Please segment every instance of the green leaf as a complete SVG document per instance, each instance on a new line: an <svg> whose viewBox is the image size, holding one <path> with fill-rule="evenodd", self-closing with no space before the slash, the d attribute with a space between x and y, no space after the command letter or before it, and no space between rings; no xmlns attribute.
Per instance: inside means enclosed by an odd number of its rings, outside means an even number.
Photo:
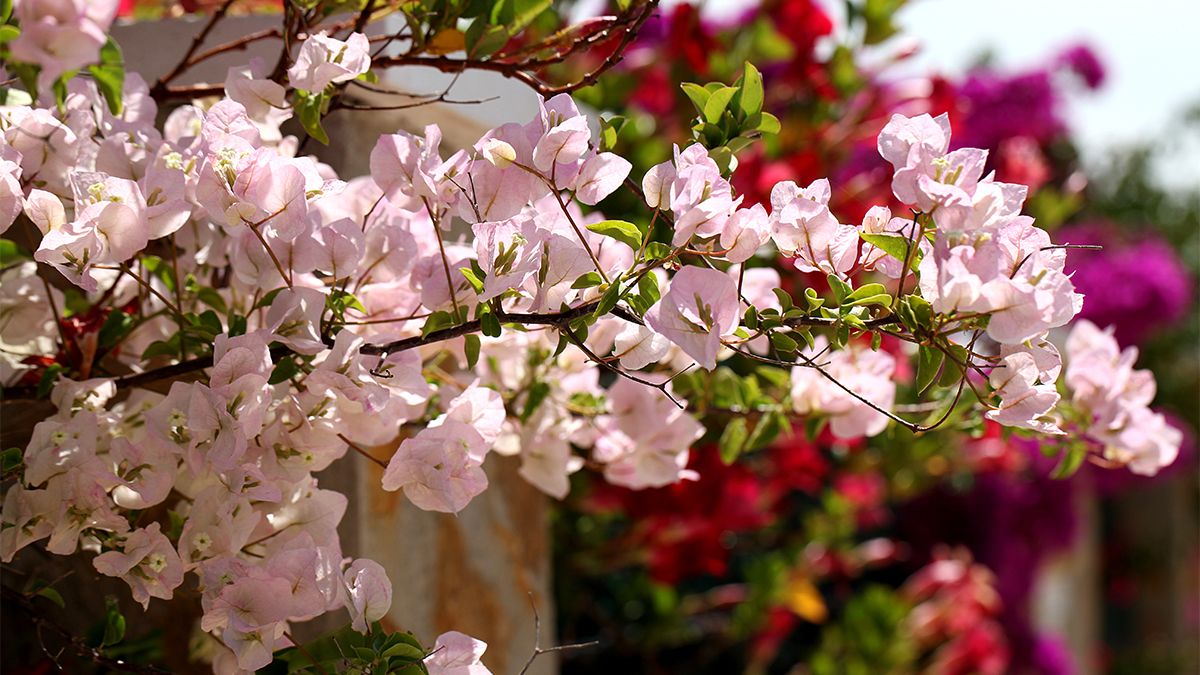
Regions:
<svg viewBox="0 0 1200 675"><path fill-rule="evenodd" d="M785 413L773 412L763 415L759 420L749 438L743 451L753 451L765 447L775 440L781 433L790 428Z"/></svg>
<svg viewBox="0 0 1200 675"><path fill-rule="evenodd" d="M614 309L620 297L620 286L619 282L613 282L601 298L593 315L598 318L606 315Z"/></svg>
<svg viewBox="0 0 1200 675"><path fill-rule="evenodd" d="M66 370L62 365L56 363L49 366L44 371L37 387L37 397L42 398L47 397L58 380L59 375Z"/></svg>
<svg viewBox="0 0 1200 675"><path fill-rule="evenodd" d="M832 341L837 348L842 348L849 342L850 336L850 328L847 324L843 323L835 328L834 336Z"/></svg>
<svg viewBox="0 0 1200 675"><path fill-rule="evenodd" d="M782 353L793 353L797 351L798 347L798 343L791 337L783 333L773 332L770 337L771 342L775 349Z"/></svg>
<svg viewBox="0 0 1200 675"><path fill-rule="evenodd" d="M718 124L733 98L738 91L736 87L722 86L721 88L714 91L707 100L703 109L703 117L705 121L711 124Z"/></svg>
<svg viewBox="0 0 1200 675"><path fill-rule="evenodd" d="M810 442L815 440L818 437L828 420L825 416L809 416L805 421L805 436Z"/></svg>
<svg viewBox="0 0 1200 675"><path fill-rule="evenodd" d="M504 26L510 35L515 35L529 25L540 14L551 6L553 0L501 0L494 4L490 16L492 24Z"/></svg>
<svg viewBox="0 0 1200 675"><path fill-rule="evenodd" d="M891 294L883 293L848 302L843 306L859 306L878 305L884 307L890 307L892 300Z"/></svg>
<svg viewBox="0 0 1200 675"><path fill-rule="evenodd" d="M570 288L575 289L582 289L594 287L600 285L603 281L599 274L595 270L584 274L577 278Z"/></svg>
<svg viewBox="0 0 1200 675"><path fill-rule="evenodd" d="M772 291L777 298L781 306L781 311L786 312L791 309L794 305L792 298L786 291L780 288L773 288Z"/></svg>
<svg viewBox="0 0 1200 675"><path fill-rule="evenodd" d="M605 220L600 222L587 225L587 229L598 234L612 238L624 243L636 251L640 248L642 241L642 233L637 226L630 222L622 220Z"/></svg>
<svg viewBox="0 0 1200 675"><path fill-rule="evenodd" d="M478 362L481 346L481 342L479 336L474 334L469 334L465 336L464 350L467 360L468 369L473 370Z"/></svg>
<svg viewBox="0 0 1200 675"><path fill-rule="evenodd" d="M441 311L432 313L427 319L422 328L422 337L426 337L434 332L454 325L454 318L449 312Z"/></svg>
<svg viewBox="0 0 1200 675"><path fill-rule="evenodd" d="M815 312L818 309L824 305L825 299L820 296L814 288L805 288L805 296L809 313Z"/></svg>
<svg viewBox="0 0 1200 675"><path fill-rule="evenodd" d="M108 315L99 332L98 338L100 346L105 349L109 349L127 335L136 320L130 315L118 310L112 310Z"/></svg>
<svg viewBox="0 0 1200 675"><path fill-rule="evenodd" d="M893 20L894 14L907 0L867 0L860 6L866 29L863 35L863 44L868 45L875 45L894 35L898 30Z"/></svg>
<svg viewBox="0 0 1200 675"><path fill-rule="evenodd" d="M149 360L161 356L177 356L180 354L179 339L179 332L170 338L163 340L158 340L153 342L142 352L142 360Z"/></svg>
<svg viewBox="0 0 1200 675"><path fill-rule="evenodd" d="M863 285L856 289L846 296L847 304L853 304L866 298L881 294L887 294L887 289L881 283L869 283ZM859 302L857 304L863 304Z"/></svg>
<svg viewBox="0 0 1200 675"><path fill-rule="evenodd" d="M1057 479L1061 479L1069 477L1076 473L1086 458L1088 451L1086 446L1081 443L1070 443L1064 448L1063 453L1058 464L1052 472L1051 477Z"/></svg>
<svg viewBox="0 0 1200 675"><path fill-rule="evenodd" d="M751 306L745 311L741 324L751 331L757 331L759 324L759 318L757 310L755 307Z"/></svg>
<svg viewBox="0 0 1200 675"><path fill-rule="evenodd" d="M746 130L755 131L764 134L778 134L782 128L779 119L772 114L767 112L762 112L748 117L745 123Z"/></svg>
<svg viewBox="0 0 1200 675"><path fill-rule="evenodd" d="M773 386L779 388L790 388L790 376L789 372L772 366L762 365L755 369L755 375L768 386Z"/></svg>
<svg viewBox="0 0 1200 675"><path fill-rule="evenodd" d="M552 358L556 358L563 353L570 342L565 331L560 331L559 338L556 347L552 354Z"/></svg>
<svg viewBox="0 0 1200 675"><path fill-rule="evenodd" d="M214 288L206 286L201 286L196 291L196 295L198 299L222 314L228 314L228 308L224 299Z"/></svg>
<svg viewBox="0 0 1200 675"><path fill-rule="evenodd" d="M485 58L503 47L511 37L508 31L503 26L489 25L482 17L474 20L465 32L465 43L467 51L473 58Z"/></svg>
<svg viewBox="0 0 1200 675"><path fill-rule="evenodd" d="M11 25L0 26L0 45L6 44L16 39L20 34L20 30L18 27Z"/></svg>
<svg viewBox="0 0 1200 675"><path fill-rule="evenodd" d="M697 84L688 82L681 84L681 88L692 102L698 113L703 114L710 97L710 92L703 87Z"/></svg>
<svg viewBox="0 0 1200 675"><path fill-rule="evenodd" d="M902 262L908 257L910 248L913 244L909 239L901 235L877 233L873 234L860 232L860 237L866 242L883 251L888 255ZM916 271L921 258L919 249L913 252L909 262L909 270Z"/></svg>
<svg viewBox="0 0 1200 675"><path fill-rule="evenodd" d="M651 242L647 244L644 253L644 260L649 261L662 259L668 257L672 252L671 247L661 242Z"/></svg>
<svg viewBox="0 0 1200 675"><path fill-rule="evenodd" d="M229 325L226 334L231 337L239 336L246 334L247 328L247 317L234 313L229 318Z"/></svg>
<svg viewBox="0 0 1200 675"><path fill-rule="evenodd" d="M910 295L907 299L915 324L912 328L917 328L928 329L932 327L933 321L933 311L929 302L920 296Z"/></svg>
<svg viewBox="0 0 1200 675"><path fill-rule="evenodd" d="M739 409L743 408L745 404L741 385L740 378L732 369L722 366L713 373L710 386L713 404L717 407Z"/></svg>
<svg viewBox="0 0 1200 675"><path fill-rule="evenodd" d="M936 379L942 365L944 353L933 347L923 345L919 347L916 380L918 395L923 394Z"/></svg>
<svg viewBox="0 0 1200 675"><path fill-rule="evenodd" d="M164 531L164 535L173 542L177 542L182 532L183 527L186 522L185 516L174 510L170 510L167 514L168 523Z"/></svg>
<svg viewBox="0 0 1200 675"><path fill-rule="evenodd" d="M843 304L853 291L853 287L834 274L827 274L827 281L839 305Z"/></svg>
<svg viewBox="0 0 1200 675"><path fill-rule="evenodd" d="M732 165L733 153L732 149L726 145L722 145L712 149L709 153L709 157L716 163L722 175L727 175Z"/></svg>
<svg viewBox="0 0 1200 675"><path fill-rule="evenodd" d="M647 273L638 282L638 287L640 295L651 305L657 303L661 297L658 281L657 277L653 274Z"/></svg>
<svg viewBox="0 0 1200 675"><path fill-rule="evenodd" d="M970 360L970 355L964 346L956 344L950 344L945 348L951 353L945 357L942 374L938 382L939 386L947 387L957 385L963 374L963 368L960 364L969 364Z"/></svg>
<svg viewBox="0 0 1200 675"><path fill-rule="evenodd" d="M537 381L532 385L528 394L520 416L521 423L527 422L529 419L550 393L551 389L548 383L541 381Z"/></svg>
<svg viewBox="0 0 1200 675"><path fill-rule="evenodd" d="M493 312L486 312L480 316L481 326L481 332L486 336L495 338L500 336L502 332L502 328L499 320Z"/></svg>
<svg viewBox="0 0 1200 675"><path fill-rule="evenodd" d="M23 462L23 450L18 447L11 447L4 450L0 455L0 472L6 474L20 467Z"/></svg>
<svg viewBox="0 0 1200 675"><path fill-rule="evenodd" d="M141 262L144 269L160 279L167 288L173 293L176 288L176 279L171 265L158 256L149 255L141 257Z"/></svg>
<svg viewBox="0 0 1200 675"><path fill-rule="evenodd" d="M256 303L252 309L258 309L268 307L272 304L277 295L282 291L287 290L286 287L279 287L268 292Z"/></svg>
<svg viewBox="0 0 1200 675"><path fill-rule="evenodd" d="M576 392L569 397L568 402L572 407L583 411L587 414L600 414L606 411L606 402L604 397L587 392Z"/></svg>
<svg viewBox="0 0 1200 675"><path fill-rule="evenodd" d="M721 459L724 464L729 465L736 461L740 454L749 435L746 419L742 417L735 417L726 426L720 438L719 449Z"/></svg>
<svg viewBox="0 0 1200 675"><path fill-rule="evenodd" d="M115 596L106 596L106 607L105 626L101 646L106 647L119 643L124 637L126 629L126 623L125 619L121 613Z"/></svg>
<svg viewBox="0 0 1200 675"><path fill-rule="evenodd" d="M409 661L420 661L424 659L426 655L424 650L406 643L400 643L390 647L381 653L380 656L385 659L400 658Z"/></svg>
<svg viewBox="0 0 1200 675"><path fill-rule="evenodd" d="M35 101L39 98L38 79L39 68L31 64L18 63L14 62L8 65L10 73L15 74L19 79L32 100Z"/></svg>
<svg viewBox="0 0 1200 675"><path fill-rule="evenodd" d="M624 127L627 120L624 116L617 115L609 118L601 120L600 145L600 151L610 151L615 147L621 131Z"/></svg>
<svg viewBox="0 0 1200 675"><path fill-rule="evenodd" d="M122 53L118 44L110 37L100 51L100 63L88 66L88 70L96 84L97 88L104 97L112 114L119 115L123 109L122 95L125 76L125 67Z"/></svg>
<svg viewBox="0 0 1200 675"><path fill-rule="evenodd" d="M739 107L746 116L750 116L761 113L764 100L764 87L761 74L753 64L748 61L744 63L743 74L741 80Z"/></svg>
<svg viewBox="0 0 1200 675"><path fill-rule="evenodd" d="M273 385L282 383L289 380L302 371L296 359L289 357L285 357L278 362L273 369L269 377L269 383Z"/></svg>
<svg viewBox="0 0 1200 675"><path fill-rule="evenodd" d="M312 138L325 145L329 145L329 138L322 125L322 115L327 99L323 92L306 92L298 89L295 93L294 107L298 118L304 129Z"/></svg>
<svg viewBox="0 0 1200 675"><path fill-rule="evenodd" d="M890 307L892 302L891 296L883 285L878 283L868 283L856 289L848 295L843 303L844 307L856 306L879 305L886 307Z"/></svg>
<svg viewBox="0 0 1200 675"><path fill-rule="evenodd" d="M34 595L46 598L61 608L65 609L65 602L60 593L52 587L48 586L37 591Z"/></svg>
<svg viewBox="0 0 1200 675"><path fill-rule="evenodd" d="M14 242L6 239L0 239L0 267L7 267L21 261L31 259L30 255Z"/></svg>
<svg viewBox="0 0 1200 675"><path fill-rule="evenodd" d="M471 267L460 267L459 270L462 275L471 285L477 294L482 294L484 287L484 280L477 275Z"/></svg>
<svg viewBox="0 0 1200 675"><path fill-rule="evenodd" d="M223 325L218 315L212 310L206 310L196 317L197 326L202 329L204 333L209 334L214 337L224 331Z"/></svg>

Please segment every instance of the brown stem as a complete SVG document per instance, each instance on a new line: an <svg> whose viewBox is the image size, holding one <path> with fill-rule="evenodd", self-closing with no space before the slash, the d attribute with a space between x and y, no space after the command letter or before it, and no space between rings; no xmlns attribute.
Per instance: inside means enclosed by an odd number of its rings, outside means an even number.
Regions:
<svg viewBox="0 0 1200 675"><path fill-rule="evenodd" d="M351 448L359 454L386 470L388 463L375 457L344 436L345 435L339 433L337 436Z"/></svg>
<svg viewBox="0 0 1200 675"><path fill-rule="evenodd" d="M157 81L152 89L152 94L157 100L160 94L165 93L167 84L178 77L190 67L192 58L214 28L225 16L236 0L225 0L213 13L208 21L198 34L194 37L192 42L182 58L171 71L164 75Z"/></svg>

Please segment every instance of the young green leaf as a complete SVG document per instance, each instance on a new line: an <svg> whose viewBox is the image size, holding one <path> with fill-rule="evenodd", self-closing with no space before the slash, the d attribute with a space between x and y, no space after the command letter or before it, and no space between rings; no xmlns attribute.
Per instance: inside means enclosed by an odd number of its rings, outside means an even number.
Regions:
<svg viewBox="0 0 1200 675"><path fill-rule="evenodd" d="M749 131L755 131L764 134L778 134L781 130L781 124L777 117L770 113L765 112L761 112L748 117L745 123L745 129Z"/></svg>
<svg viewBox="0 0 1200 675"><path fill-rule="evenodd" d="M587 225L587 229L598 234L616 239L636 250L640 248L642 240L642 233L637 226L630 222L622 220L605 220L600 222Z"/></svg>
<svg viewBox="0 0 1200 675"><path fill-rule="evenodd" d="M755 115L761 112L764 100L764 88L761 74L753 64L748 61L744 65L741 82L739 106L742 112L747 116Z"/></svg>
<svg viewBox="0 0 1200 675"><path fill-rule="evenodd" d="M909 239L900 235L880 233L860 233L859 236L866 242L883 251L888 255L902 262L908 257L910 270L916 271L921 258L919 249L912 252L910 258L909 252L913 244Z"/></svg>
<svg viewBox="0 0 1200 675"><path fill-rule="evenodd" d="M702 114L711 95L709 91L700 85L693 83L684 83L680 86L684 92L692 102L698 113Z"/></svg>
<svg viewBox="0 0 1200 675"><path fill-rule="evenodd" d="M323 92L306 92L297 90L294 106L299 120L304 129L311 137L324 145L329 145L329 138L322 125L322 118L323 108L327 99Z"/></svg>
<svg viewBox="0 0 1200 675"><path fill-rule="evenodd" d="M933 347L924 345L919 348L916 381L918 395L923 394L937 378L944 356L943 352Z"/></svg>
<svg viewBox="0 0 1200 675"><path fill-rule="evenodd" d="M454 318L449 312L441 311L432 313L427 319L422 328L422 337L426 337L430 334L434 332L454 325Z"/></svg>
<svg viewBox="0 0 1200 675"><path fill-rule="evenodd" d="M106 647L116 644L122 641L124 637L126 629L126 621L119 608L117 600L114 596L106 596L106 611L104 631L101 646Z"/></svg>
<svg viewBox="0 0 1200 675"><path fill-rule="evenodd" d="M484 283L484 279L479 277L471 267L460 267L459 270L462 275L471 285L477 294L483 293Z"/></svg>
<svg viewBox="0 0 1200 675"><path fill-rule="evenodd" d="M726 426L721 436L719 443L720 456L723 463L729 465L736 461L740 454L749 435L746 419L742 417L734 417Z"/></svg>
<svg viewBox="0 0 1200 675"><path fill-rule="evenodd" d="M475 334L469 334L465 336L464 351L467 359L468 369L473 370L478 362L481 346L481 342L479 336Z"/></svg>
<svg viewBox="0 0 1200 675"><path fill-rule="evenodd" d="M122 95L125 76L125 68L121 49L113 39L109 38L100 51L100 63L89 66L87 70L91 75L99 91L105 99L110 111L115 115L121 114L123 108Z"/></svg>
<svg viewBox="0 0 1200 675"><path fill-rule="evenodd" d="M620 286L619 282L614 282L603 295L593 315L598 318L602 317L612 311L615 307L620 297Z"/></svg>
<svg viewBox="0 0 1200 675"><path fill-rule="evenodd" d="M706 122L714 125L719 123L723 114L738 91L735 87L724 86L711 93L703 108L703 117Z"/></svg>

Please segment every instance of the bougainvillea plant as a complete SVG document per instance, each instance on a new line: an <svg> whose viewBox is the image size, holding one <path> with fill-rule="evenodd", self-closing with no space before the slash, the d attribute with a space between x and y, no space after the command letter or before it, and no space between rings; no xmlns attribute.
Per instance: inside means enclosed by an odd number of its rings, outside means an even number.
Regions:
<svg viewBox="0 0 1200 675"><path fill-rule="evenodd" d="M615 149L618 127L582 112L570 95L615 65L657 3L630 1L616 14L560 28L545 2L285 2L280 30L200 52L207 27L176 68L152 84L124 68L118 45L106 36L117 2L25 0L1 5L5 106L0 109L0 232L4 232L1 377L5 402L48 397L55 412L33 426L27 446L6 452L0 556L7 563L24 547L89 556L98 573L122 579L143 606L194 583L204 612L200 627L221 642L212 663L217 672L254 671L284 653L293 667L323 672L323 650L294 644L290 625L345 607L363 641L328 656L329 667L388 673L415 667L431 673L482 672L483 642L451 631L429 648L378 625L394 599L386 571L374 561L344 559L336 531L348 497L320 486L314 474L352 451L385 465L380 490L400 491L419 509L458 513L489 486L483 463L489 452L518 456L521 476L553 498L567 495L570 474L586 469L629 489L659 487L698 478L687 461L714 408L727 412L716 435L727 462L769 443L796 419L851 440L897 428L912 435L983 418L1040 440L1068 472L1089 459L1151 475L1175 459L1180 434L1149 408L1155 381L1104 329L1078 321L1061 355L1046 333L1069 324L1084 302L1063 269L1071 244L1053 241L1022 209L1028 189L984 173L986 151L952 147L950 118L894 114L876 139L899 209L879 204L847 223L830 209L830 181L777 181L766 204L748 204L731 183L741 152L782 129L765 104L764 77L747 61L735 82L685 86L696 111L691 140L640 176ZM311 140L330 143L321 119L332 109L358 107L345 94L356 87L390 94L375 73L402 65L491 70L525 83L543 98L535 119L490 130L469 149L443 153L439 128L383 135L370 153L370 176L340 178L280 128L293 115ZM279 62L231 69L223 85L178 86L172 80L208 56L276 36L284 38ZM604 50L599 63L565 85L549 84L539 72L593 48ZM754 261L781 256L824 283L787 293L777 272ZM605 219L604 201L618 192L642 205L637 217ZM404 27L369 38L369 28L398 13ZM402 438L392 458L376 460L368 449ZM937 591L917 587L912 602L929 605ZM915 386L897 390L900 370L915 372ZM92 648L101 666L121 662ZM210 27L235 3L216 8ZM444 91L423 103L452 101Z"/></svg>

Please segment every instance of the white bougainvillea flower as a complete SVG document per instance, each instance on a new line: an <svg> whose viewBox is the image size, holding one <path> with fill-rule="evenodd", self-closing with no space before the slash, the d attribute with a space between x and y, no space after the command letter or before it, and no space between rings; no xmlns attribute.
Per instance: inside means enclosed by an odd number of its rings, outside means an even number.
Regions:
<svg viewBox="0 0 1200 675"><path fill-rule="evenodd" d="M382 619L391 607L392 599L392 587L382 566L372 560L360 559L354 561L344 574L347 601L346 605L351 615L353 629L365 633L371 623Z"/></svg>
<svg viewBox="0 0 1200 675"><path fill-rule="evenodd" d="M711 370L716 367L716 356L721 347L721 338L732 333L738 322L738 303L736 283L728 274L715 270L690 266L682 268L671 280L669 287L658 302L645 313L646 325L652 330L678 346L702 367Z"/></svg>
<svg viewBox="0 0 1200 675"><path fill-rule="evenodd" d="M122 550L102 553L92 561L96 570L108 576L120 577L129 584L135 600L147 608L151 597L171 599L175 588L183 582L184 565L172 544L160 530L159 523L153 523L145 528L133 531L125 537Z"/></svg>
<svg viewBox="0 0 1200 675"><path fill-rule="evenodd" d="M344 41L330 37L323 31L307 38L302 44L296 60L288 70L288 80L294 88L310 92L321 92L330 84L349 81L367 72L370 67L370 47L367 37L361 33L353 33Z"/></svg>
<svg viewBox="0 0 1200 675"><path fill-rule="evenodd" d="M423 661L430 675L491 675L491 671L481 663L481 659L487 648L487 643L457 631L449 631L438 636L430 653Z"/></svg>

